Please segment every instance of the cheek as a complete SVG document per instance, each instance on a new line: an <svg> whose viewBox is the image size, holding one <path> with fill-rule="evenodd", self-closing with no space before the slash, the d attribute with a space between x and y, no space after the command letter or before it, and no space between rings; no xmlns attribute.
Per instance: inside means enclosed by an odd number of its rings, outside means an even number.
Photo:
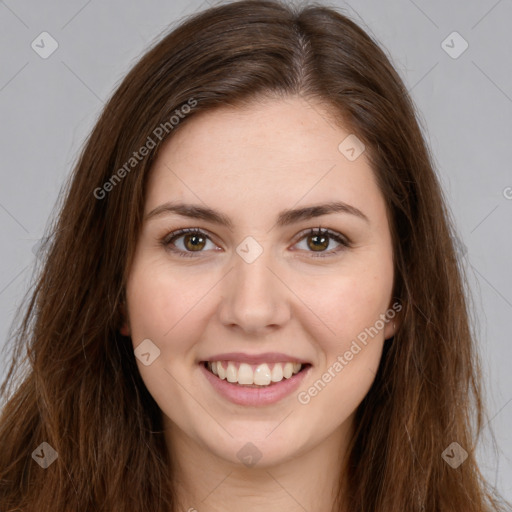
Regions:
<svg viewBox="0 0 512 512"><path fill-rule="evenodd" d="M318 429L328 429L335 427L347 419L355 410L367 394L373 382L379 366L384 342L384 324L380 317L386 313L391 296L392 275L384 273L366 273L341 277L330 281L322 290L318 287L310 300L315 312L329 328L322 328L322 334L316 333L315 340L319 349L319 367L314 379L299 391L297 398L300 403L307 407L312 416L319 418Z"/></svg>
<svg viewBox="0 0 512 512"><path fill-rule="evenodd" d="M212 313L209 298L219 278L213 272L196 272L192 269L180 270L173 269L168 263L148 259L134 266L127 287L127 300L132 342L134 350L147 338L158 347L159 355L150 366L144 366L138 359L137 363L142 377L153 396L157 396L160 389L178 389L179 386L174 378L183 379L189 378L190 369L196 366L194 346L205 335Z"/></svg>
<svg viewBox="0 0 512 512"><path fill-rule="evenodd" d="M200 319L206 317L203 310L201 299L212 286L206 279L195 279L184 273L178 273L170 270L169 266L164 266L159 262L141 262L133 267L127 287L127 301L132 343L135 350L149 339L154 346L150 344L150 353L153 349L158 357L151 356L151 362L148 366L138 357L136 362L141 376L148 390L163 411L172 417L173 411L181 411L185 409L188 395L181 392L180 382L184 382L189 377L188 373L195 363L190 349L200 337L205 328Z"/></svg>
<svg viewBox="0 0 512 512"><path fill-rule="evenodd" d="M168 265L152 261L134 266L127 288L128 310L133 341L152 336L164 342L173 337L175 332L190 322L190 317L195 315L193 311L208 288L207 279L198 280L186 272L179 273L171 270Z"/></svg>
<svg viewBox="0 0 512 512"><path fill-rule="evenodd" d="M321 320L320 326L324 340L328 347L328 351L335 350L343 350L346 345L350 345L350 341L373 326L386 311L390 305L393 280L392 263L384 265L378 267L372 266L357 272L343 273L323 277L314 281L309 280L306 287L300 293L300 297L307 297L306 305L314 314L315 318ZM377 325L379 332L378 337L383 337L382 323L380 320Z"/></svg>

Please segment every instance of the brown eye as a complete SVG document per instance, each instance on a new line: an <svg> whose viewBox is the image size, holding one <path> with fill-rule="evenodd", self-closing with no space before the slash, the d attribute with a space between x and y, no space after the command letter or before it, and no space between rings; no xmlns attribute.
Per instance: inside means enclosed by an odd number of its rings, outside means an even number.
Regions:
<svg viewBox="0 0 512 512"><path fill-rule="evenodd" d="M350 242L341 234L327 229L323 230L320 228L316 229L309 229L298 241L306 240L306 252L318 253L311 256L315 257L325 257L332 256L342 251L350 246ZM338 247L330 250L326 250L330 245L333 240L338 244Z"/></svg>
<svg viewBox="0 0 512 512"><path fill-rule="evenodd" d="M204 232L196 228L192 229L186 228L169 234L161 240L161 244L169 251L183 257L194 257L196 253L206 252L206 246L208 242L212 244L214 251L216 246L211 240L210 236ZM332 256L351 246L349 240L339 233L327 229L323 230L319 228L309 230L299 239L299 243L306 238L306 252L318 254L312 254L313 257L323 257ZM339 246L330 250L326 250L331 244L333 240Z"/></svg>
<svg viewBox="0 0 512 512"><path fill-rule="evenodd" d="M203 250L208 242L211 242L210 237L205 233L197 229L190 229L186 228L172 233L165 237L161 242L164 247L170 251L184 257L193 257L195 252L196 253L206 252Z"/></svg>
<svg viewBox="0 0 512 512"><path fill-rule="evenodd" d="M205 237L200 234L196 234L188 234L184 235L184 244L186 248L192 251L200 250L204 248L205 242Z"/></svg>
<svg viewBox="0 0 512 512"><path fill-rule="evenodd" d="M312 241L312 243L308 243L308 247L314 250L315 251L320 251L327 248L329 245L329 237L323 234L315 234L313 235L308 235L307 238L308 240Z"/></svg>

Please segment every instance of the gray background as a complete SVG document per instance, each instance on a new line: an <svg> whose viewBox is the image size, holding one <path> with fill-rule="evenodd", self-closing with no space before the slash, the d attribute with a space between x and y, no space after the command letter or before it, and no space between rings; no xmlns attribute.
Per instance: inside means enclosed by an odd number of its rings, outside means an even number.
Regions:
<svg viewBox="0 0 512 512"><path fill-rule="evenodd" d="M490 420L479 453L484 474L512 501L512 382L511 361L512 274L510 267L512 248L512 174L510 160L512 127L511 0L432 1L420 0L354 0L332 2L376 38L387 52L412 94L459 232L461 253L465 254L465 264L475 300ZM41 238L60 189L106 99L145 48L185 16L209 4L205 0L132 2L87 0L19 1L0 1L0 145L2 152L0 202L0 232L2 243L0 274L0 347L6 343L8 330L16 308L28 287L35 262L34 247ZM30 45L44 31L50 33L60 46L47 60L40 57ZM470 46L455 59L446 52L460 53L462 40L447 37L456 30ZM0 357L0 379L7 370L6 352ZM495 456L490 435L493 429L499 451Z"/></svg>

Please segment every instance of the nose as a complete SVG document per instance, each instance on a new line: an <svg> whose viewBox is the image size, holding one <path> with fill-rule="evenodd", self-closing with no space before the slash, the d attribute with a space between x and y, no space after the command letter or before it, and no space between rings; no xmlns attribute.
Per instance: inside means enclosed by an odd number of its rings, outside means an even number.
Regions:
<svg viewBox="0 0 512 512"><path fill-rule="evenodd" d="M256 260L249 263L237 254L233 255L233 263L234 267L223 280L222 299L218 309L219 318L223 325L232 329L237 329L245 333L254 335L258 334L264 335L282 327L291 319L290 298L293 294L283 281L272 264L270 251L264 251Z"/></svg>

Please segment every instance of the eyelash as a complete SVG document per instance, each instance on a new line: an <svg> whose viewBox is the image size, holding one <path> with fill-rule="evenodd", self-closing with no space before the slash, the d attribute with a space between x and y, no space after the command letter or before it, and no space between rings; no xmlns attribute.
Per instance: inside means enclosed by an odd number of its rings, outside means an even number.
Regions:
<svg viewBox="0 0 512 512"><path fill-rule="evenodd" d="M314 251L311 257L320 258L331 257L340 252L352 246L349 241L339 233L331 230L319 228L312 228L301 233L297 241L294 245L308 236L315 236L328 235L329 238L341 244L341 246L334 250L326 251L322 253L314 254ZM200 253L205 251L183 251L172 247L172 241L185 234L198 235L206 237L208 240L212 241L209 235L205 232L197 228L184 228L170 233L160 240L161 245L165 248L181 257L196 257L195 252Z"/></svg>

